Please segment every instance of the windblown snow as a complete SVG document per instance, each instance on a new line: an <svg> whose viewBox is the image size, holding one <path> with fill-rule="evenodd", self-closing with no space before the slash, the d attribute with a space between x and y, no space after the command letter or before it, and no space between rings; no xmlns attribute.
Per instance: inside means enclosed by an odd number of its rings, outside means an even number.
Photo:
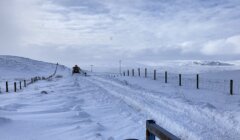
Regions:
<svg viewBox="0 0 240 140"><path fill-rule="evenodd" d="M184 140L203 140L207 139L240 140L240 92L236 90L235 95L229 95L227 91L216 90L208 88L196 90L190 86L186 87L180 87L170 80L168 84L165 84L162 79L161 73L158 73L157 80L153 80L150 71L148 78L133 76L121 76L97 73L91 73L86 77L78 75L71 75L70 69L63 66L57 72L57 76L50 80L42 80L30 85L17 93L12 92L8 93L2 92L0 95L0 139L9 140L63 140L67 139L72 140L120 140L134 138L141 140L145 140L145 123L147 119L153 119L162 127ZM40 75L49 75L55 70L55 64L41 62L29 59L9 56L0 56L0 79L2 83L7 79L16 80L16 78L22 78ZM218 72L213 74L213 67L209 68L210 72L206 70L209 67L198 65L196 67L192 66L197 70L202 69L200 75L213 79L223 80L228 80L232 78L238 79L240 73L234 65L215 66ZM188 78L192 76L193 70L187 74ZM170 72L176 72L179 66ZM4 90L4 84L1 86ZM168 68L174 67L170 65ZM184 67L190 67L185 65Z"/></svg>

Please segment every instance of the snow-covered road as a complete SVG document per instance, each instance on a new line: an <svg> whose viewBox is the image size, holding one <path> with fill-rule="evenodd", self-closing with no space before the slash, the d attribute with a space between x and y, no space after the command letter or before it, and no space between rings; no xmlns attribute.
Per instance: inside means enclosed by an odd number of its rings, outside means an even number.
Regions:
<svg viewBox="0 0 240 140"><path fill-rule="evenodd" d="M27 140L31 139L38 140L48 140L52 139L57 140L68 139L75 140L84 139L116 140L120 140L128 138L132 138L145 139L145 123L146 119L154 119L163 127L183 139L195 140L202 139L240 139L240 129L239 122L227 112L223 112L216 109L210 105L206 104L199 105L173 96L164 96L164 94L131 86L125 82L121 82L102 76L92 76L88 77L74 76L66 76L66 77L49 81L41 81L35 84L31 85L26 89L18 93L4 94L0 94L0 139L11 140L22 139ZM41 94L42 91L45 91L49 94Z"/></svg>
<svg viewBox="0 0 240 140"><path fill-rule="evenodd" d="M42 81L32 85L23 91L18 93L0 94L0 139L9 140L67 140L65 139L74 140L80 140L78 139L87 140L116 140L130 138L135 138L144 139L145 127L145 117L122 101L122 100L115 97L108 93L103 89L95 85L85 77L68 77L63 79L59 79L52 81ZM41 94L42 91L47 91L49 94Z"/></svg>
<svg viewBox="0 0 240 140"><path fill-rule="evenodd" d="M123 100L134 108L140 111L148 116L148 118L154 118L160 125L183 139L240 139L240 129L239 122L235 121L233 117L227 112L220 112L210 105L208 104L199 105L191 103L193 102L186 101L180 98L161 96L165 94L149 91L132 87L123 82L117 82L113 80L107 80L103 78L97 77L92 78L88 80L104 89L109 93Z"/></svg>

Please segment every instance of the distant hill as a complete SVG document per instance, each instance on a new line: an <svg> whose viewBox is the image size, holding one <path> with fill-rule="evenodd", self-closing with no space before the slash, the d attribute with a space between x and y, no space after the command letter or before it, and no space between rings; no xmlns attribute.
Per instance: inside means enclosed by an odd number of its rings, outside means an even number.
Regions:
<svg viewBox="0 0 240 140"><path fill-rule="evenodd" d="M160 72L169 71L167 72L178 73L183 73L181 74L188 73L200 73L213 72L230 71L239 70L240 68L240 62L239 60L229 61L224 61L206 60L159 60L161 61L153 62L149 61L141 62L142 65L146 65L141 68L147 67L149 70L149 72L151 72L155 69ZM125 69L134 68L132 67L128 67Z"/></svg>
<svg viewBox="0 0 240 140"><path fill-rule="evenodd" d="M13 56L4 55L0 55L0 80L16 78L26 78L34 76L47 76L53 73L56 67L56 64L45 62L34 60L28 58ZM70 73L69 72L69 68L66 67L62 65L60 65L57 73L62 75Z"/></svg>
<svg viewBox="0 0 240 140"><path fill-rule="evenodd" d="M214 66L232 66L233 64L223 62L217 61L194 61L193 64L200 65Z"/></svg>

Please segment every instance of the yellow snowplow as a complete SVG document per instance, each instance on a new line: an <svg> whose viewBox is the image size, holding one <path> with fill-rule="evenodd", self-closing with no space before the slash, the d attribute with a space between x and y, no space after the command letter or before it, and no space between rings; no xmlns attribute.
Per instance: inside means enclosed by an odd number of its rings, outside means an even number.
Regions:
<svg viewBox="0 0 240 140"><path fill-rule="evenodd" d="M72 74L76 73L80 73L81 70L79 66L77 65L75 65L72 70Z"/></svg>

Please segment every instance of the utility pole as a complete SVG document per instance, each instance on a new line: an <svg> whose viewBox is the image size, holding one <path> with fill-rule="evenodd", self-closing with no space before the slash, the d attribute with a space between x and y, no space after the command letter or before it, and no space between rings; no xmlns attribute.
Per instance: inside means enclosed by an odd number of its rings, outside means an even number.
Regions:
<svg viewBox="0 0 240 140"><path fill-rule="evenodd" d="M91 72L93 72L93 66L95 65L90 65L91 67Z"/></svg>
<svg viewBox="0 0 240 140"><path fill-rule="evenodd" d="M122 71L121 73L121 62L123 61L119 60L119 73L121 76Z"/></svg>

